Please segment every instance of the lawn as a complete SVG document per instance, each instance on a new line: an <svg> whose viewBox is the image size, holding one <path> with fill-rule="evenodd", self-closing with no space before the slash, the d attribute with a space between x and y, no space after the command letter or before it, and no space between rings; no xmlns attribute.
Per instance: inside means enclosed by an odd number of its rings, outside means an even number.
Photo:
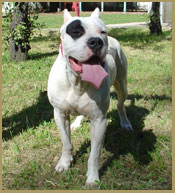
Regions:
<svg viewBox="0 0 175 193"><path fill-rule="evenodd" d="M171 109L172 101L171 97L172 39L172 32L164 28L162 36L150 36L147 28L130 28L126 29L115 29L109 30L109 34L119 40L127 57L129 65L128 70L128 98L126 102L127 113L135 132L129 134L121 129L119 123L119 119L116 107L117 101L113 88L111 90L111 101L107 116L108 122L106 137L100 160L100 189L117 190L162 190L171 189L171 179L172 175L171 158L171 127L172 123L171 116ZM48 75L51 67L58 54L59 40L59 34L57 30L42 31L42 36L36 35L31 43L31 49L29 53L29 60L22 62L18 62L10 61L8 51L2 49L2 124L3 128L2 133L3 138L2 147L2 181L3 189L25 189L68 190L75 190L86 189L85 185L87 166L87 161L90 151L90 132L88 120L84 120L80 128L71 133L73 148L74 161L71 167L67 172L57 173L53 170L61 154L61 140L53 118L53 110L47 99L47 85Z"/></svg>
<svg viewBox="0 0 175 193"><path fill-rule="evenodd" d="M107 14L101 13L101 17L105 24L118 24L122 23L139 22L147 22L149 21L148 14L145 13L141 14L136 14L138 13L132 14L121 14L113 12L114 13ZM60 28L63 22L63 20L62 13L58 13L52 14L42 13L44 14L39 14L38 23L39 21L40 25L41 23L43 28ZM87 12L82 12L81 11L80 16L85 17L83 16L88 16L91 14ZM72 11L71 15L75 15L74 11L73 13Z"/></svg>

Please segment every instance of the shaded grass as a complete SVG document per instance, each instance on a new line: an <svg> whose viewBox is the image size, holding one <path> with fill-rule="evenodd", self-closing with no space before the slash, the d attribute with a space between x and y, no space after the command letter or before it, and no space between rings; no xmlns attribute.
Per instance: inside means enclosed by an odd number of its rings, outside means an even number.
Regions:
<svg viewBox="0 0 175 193"><path fill-rule="evenodd" d="M116 106L117 102L117 96L111 88L111 104L107 115L108 121L108 127L100 161L100 189L117 189L132 190L159 189L171 189L171 54L171 31L164 31L163 35L158 37L149 35L148 30L131 28L132 29L118 29L109 31L109 35L116 37L119 40L128 59L128 85L129 95L126 102L126 106L128 117L132 123L134 130L133 134L129 134L120 128ZM73 132L72 137L74 161L70 169L66 172L59 174L54 172L54 168L58 160L61 153L61 140L54 121L53 116L52 108L48 101L46 92L48 75L51 67L58 53L59 39L57 31L44 33L42 37L36 36L31 44L32 48L29 54L30 60L23 62L14 62L10 61L7 51L3 50L2 81L3 93L2 97L3 107L3 148L2 161L3 189L77 189L86 189L84 186L86 178L87 162L90 151L90 130L88 120L84 120L81 128ZM71 116L71 120L75 117Z"/></svg>
<svg viewBox="0 0 175 193"><path fill-rule="evenodd" d="M161 44L161 41L171 40L172 38L172 32L169 30L167 30L163 31L163 34L159 36L150 34L149 30L146 30L142 29L138 30L137 28L125 28L121 29L114 29L110 30L109 34L113 37L121 41L120 42L120 43L126 46L128 46L137 49L150 49L150 47L154 50L161 51L163 48L164 50L164 44ZM161 54L163 53L158 53ZM157 52L156 54L158 54Z"/></svg>

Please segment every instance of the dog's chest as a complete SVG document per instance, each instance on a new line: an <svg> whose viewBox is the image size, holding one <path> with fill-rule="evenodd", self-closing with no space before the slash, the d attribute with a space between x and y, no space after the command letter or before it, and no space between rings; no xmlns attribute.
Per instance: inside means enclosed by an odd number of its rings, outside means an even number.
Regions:
<svg viewBox="0 0 175 193"><path fill-rule="evenodd" d="M80 114L85 115L90 118L93 114L92 109L96 109L98 111L96 102L89 97L87 93L85 93L82 95L78 95L74 90L70 90L67 94L65 98L63 103L62 104L62 108L66 111L72 114ZM97 98L96 99L97 101Z"/></svg>
<svg viewBox="0 0 175 193"><path fill-rule="evenodd" d="M75 93L73 90L70 90L67 94L66 99L65 97L65 102L69 105L69 109L73 111L77 111L78 110L79 102L79 101L81 97L76 94Z"/></svg>

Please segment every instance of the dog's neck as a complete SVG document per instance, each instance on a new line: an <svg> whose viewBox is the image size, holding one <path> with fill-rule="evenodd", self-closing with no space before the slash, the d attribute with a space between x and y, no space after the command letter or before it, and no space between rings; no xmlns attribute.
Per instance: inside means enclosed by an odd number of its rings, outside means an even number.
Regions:
<svg viewBox="0 0 175 193"><path fill-rule="evenodd" d="M67 79L70 85L71 88L72 86L72 88L77 95L81 95L86 92L90 85L89 84L89 83L82 81L81 78L80 74L79 74L72 69L70 65L66 62L67 67L66 65L67 70L66 68L66 73Z"/></svg>

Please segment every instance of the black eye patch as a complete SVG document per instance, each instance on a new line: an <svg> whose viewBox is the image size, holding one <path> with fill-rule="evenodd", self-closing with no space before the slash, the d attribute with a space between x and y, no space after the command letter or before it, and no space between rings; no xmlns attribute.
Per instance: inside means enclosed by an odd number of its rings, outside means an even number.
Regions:
<svg viewBox="0 0 175 193"><path fill-rule="evenodd" d="M80 20L76 20L72 22L67 26L66 31L67 35L68 34L75 40L81 37L85 32L84 28L82 27L81 22Z"/></svg>

